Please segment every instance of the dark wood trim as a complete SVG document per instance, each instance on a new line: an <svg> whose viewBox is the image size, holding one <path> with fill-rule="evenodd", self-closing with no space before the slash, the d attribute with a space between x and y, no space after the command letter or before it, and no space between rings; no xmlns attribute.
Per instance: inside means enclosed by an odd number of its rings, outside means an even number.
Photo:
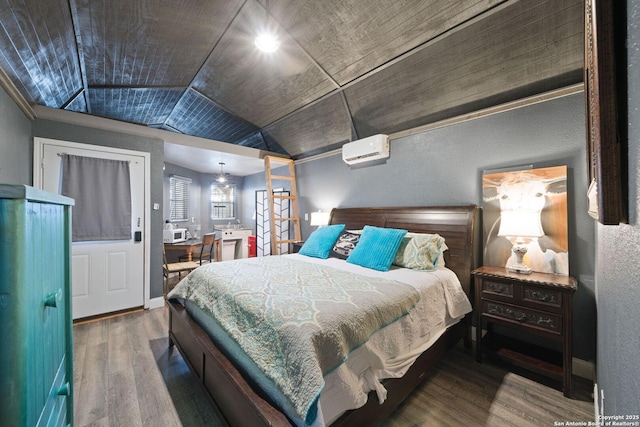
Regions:
<svg viewBox="0 0 640 427"><path fill-rule="evenodd" d="M603 224L616 225L627 220L627 174L628 165L626 120L627 108L625 34L626 21L625 14L626 2L615 0L585 0L585 41L584 70L587 144L589 181L597 183L598 220Z"/></svg>
<svg viewBox="0 0 640 427"><path fill-rule="evenodd" d="M182 305L175 301L167 301L170 309L169 330L170 345L175 345L229 424L233 426L291 426L290 420L276 408L252 381L243 375L211 340L208 335L188 314ZM406 229L413 232L438 233L445 237L449 249L445 258L447 264L458 276L467 294L473 302L470 292L471 271L474 266L475 245L480 242L475 237L475 224L478 211L476 205L448 207L366 208L333 209L330 224L343 223L349 228L360 228L367 224ZM461 338L465 338L465 343L470 343L470 324L469 317L446 331L432 347L421 355L403 378L386 380L385 385L388 391L387 401L382 405L378 405L376 396L370 397L367 404L363 407L346 413L333 424L337 426L367 426L374 425L389 415L422 380L435 364Z"/></svg>

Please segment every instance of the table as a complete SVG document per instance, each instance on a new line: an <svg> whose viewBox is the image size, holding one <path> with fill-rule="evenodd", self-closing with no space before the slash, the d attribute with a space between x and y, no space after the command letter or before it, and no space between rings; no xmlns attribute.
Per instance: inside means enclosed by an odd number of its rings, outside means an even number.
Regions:
<svg viewBox="0 0 640 427"><path fill-rule="evenodd" d="M572 391L572 297L577 288L577 281L571 276L533 272L529 275L509 272L506 268L484 266L473 271L475 291L477 361L482 362L482 351L490 352L515 365L538 373L562 382L564 395L570 398ZM536 334L551 342L558 343L562 349L560 356L554 358L554 352L534 346L519 340L510 339L493 332L491 325L495 323L517 332ZM482 337L483 321L486 325L487 335Z"/></svg>
<svg viewBox="0 0 640 427"><path fill-rule="evenodd" d="M184 242L170 243L164 243L165 250L177 250L181 251L186 252L187 256L187 261L193 261L193 253L196 248L202 246L202 239L198 238L199 239L191 239Z"/></svg>

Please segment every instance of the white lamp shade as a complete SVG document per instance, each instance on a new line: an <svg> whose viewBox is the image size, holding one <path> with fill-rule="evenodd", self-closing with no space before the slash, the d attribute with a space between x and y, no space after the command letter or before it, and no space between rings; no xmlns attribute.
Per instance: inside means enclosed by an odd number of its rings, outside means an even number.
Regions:
<svg viewBox="0 0 640 427"><path fill-rule="evenodd" d="M310 222L310 226L324 226L328 224L329 222L329 216L330 216L329 212L323 212L319 211L317 212L313 212L311 213Z"/></svg>
<svg viewBox="0 0 640 427"><path fill-rule="evenodd" d="M542 214L538 211L525 211L512 210L501 212L501 221L498 236L532 238L536 238L544 236L544 232L542 227L540 215Z"/></svg>

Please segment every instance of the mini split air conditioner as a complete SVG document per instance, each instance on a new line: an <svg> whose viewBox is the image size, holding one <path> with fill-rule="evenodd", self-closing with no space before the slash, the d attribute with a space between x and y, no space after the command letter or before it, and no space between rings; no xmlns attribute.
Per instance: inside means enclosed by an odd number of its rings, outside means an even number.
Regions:
<svg viewBox="0 0 640 427"><path fill-rule="evenodd" d="M389 148L388 135L379 134L376 135L344 144L342 148L342 156L344 161L349 165L381 159L385 159L389 157Z"/></svg>

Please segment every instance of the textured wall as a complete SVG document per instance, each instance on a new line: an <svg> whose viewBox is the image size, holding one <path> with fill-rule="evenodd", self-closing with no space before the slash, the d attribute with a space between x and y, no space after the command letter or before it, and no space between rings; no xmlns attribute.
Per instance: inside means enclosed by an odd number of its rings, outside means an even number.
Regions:
<svg viewBox="0 0 640 427"><path fill-rule="evenodd" d="M302 214L320 209L329 210L333 207L425 205L481 203L481 176L484 170L531 164L535 167L568 165L568 198L570 271L580 282L579 289L575 296L574 331L575 356L587 360L595 360L595 304L593 284L594 262L594 223L587 214L586 147L584 129L584 102L582 93L426 132L391 142L391 156L384 164L362 167L348 167L338 155L299 164L296 168ZM245 182L258 187L262 178L255 176ZM303 222L303 236L307 236L310 230L307 222Z"/></svg>
<svg viewBox="0 0 640 427"><path fill-rule="evenodd" d="M163 171L164 147L161 139L137 136L46 120L36 119L33 123L32 128L33 136L89 144L146 152L150 153L150 175L151 179L150 192L150 198L151 204L156 203L163 204ZM150 261L150 298L161 297L163 293L162 258L162 210L151 210L150 244L151 248Z"/></svg>
<svg viewBox="0 0 640 427"><path fill-rule="evenodd" d="M3 89L0 86L0 183L13 184L23 184L30 185L32 182L32 163L31 122Z"/></svg>
<svg viewBox="0 0 640 427"><path fill-rule="evenodd" d="M202 221L208 218L202 216L201 207L202 196L201 181L201 173L173 164L165 162L164 167L163 192L164 197L163 214L163 223L169 218L170 212L170 186L169 179L171 175L177 175L192 180L190 187L190 200L189 213L191 217L196 217L197 222L203 225ZM180 222L175 226L184 227L188 226L191 222Z"/></svg>
<svg viewBox="0 0 640 427"><path fill-rule="evenodd" d="M191 217L195 216L197 221L201 226L201 233L211 232L215 226L228 224L229 220L211 220L209 202L211 185L216 179L216 174L202 173L185 168L181 166L169 163L165 163L164 178L164 202L163 217L166 221L170 214L169 193L169 177L172 175L178 175L192 180L191 186L190 213ZM244 199L242 190L243 184L243 177L233 176L229 176L228 182L235 185L238 198L236 202L236 215L239 220L248 227L252 227L251 222L244 222L242 219L248 215L250 220L253 210L253 202L250 203L248 208L244 208ZM189 223L178 223L180 227L186 227ZM235 219L230 222L235 223Z"/></svg>
<svg viewBox="0 0 640 427"><path fill-rule="evenodd" d="M604 392L604 411L606 415L636 415L640 413L640 335L639 331L640 317L640 273L638 269L640 257L640 226L637 221L640 207L640 134L640 1L628 2L628 35L627 46L628 64L629 152L629 224L617 226L597 226L596 279L596 293L598 309L598 338L597 349L598 355L597 376L599 388Z"/></svg>

